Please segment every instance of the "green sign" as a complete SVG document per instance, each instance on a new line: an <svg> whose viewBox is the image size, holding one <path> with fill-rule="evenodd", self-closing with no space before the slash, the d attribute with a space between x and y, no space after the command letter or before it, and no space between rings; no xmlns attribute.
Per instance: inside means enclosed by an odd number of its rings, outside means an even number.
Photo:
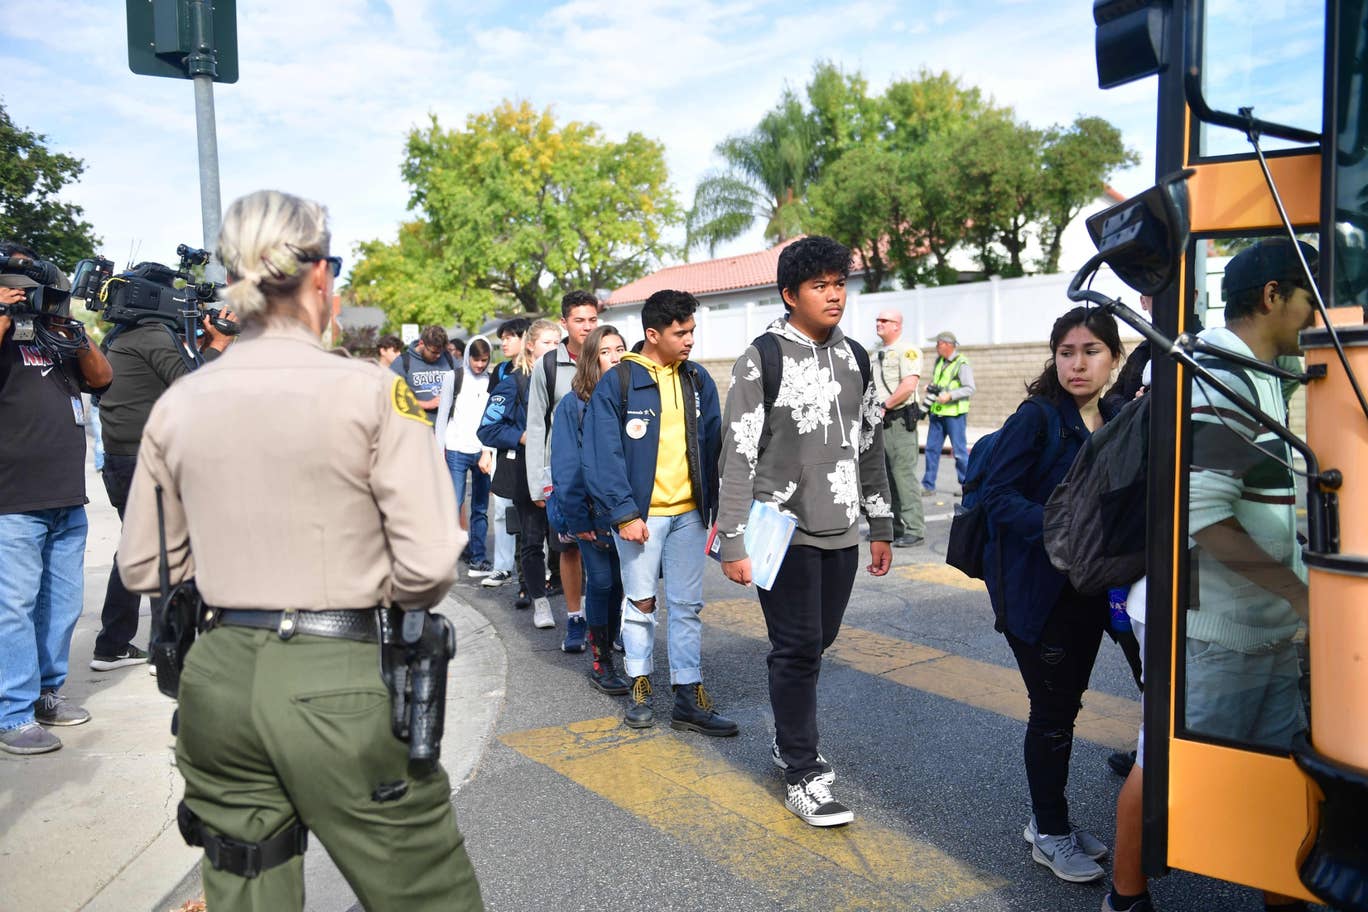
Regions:
<svg viewBox="0 0 1368 912"><path fill-rule="evenodd" d="M127 13L129 66L135 74L175 78L192 78L199 75L210 75L216 83L235 83L238 78L238 62L235 0L126 0Z"/></svg>

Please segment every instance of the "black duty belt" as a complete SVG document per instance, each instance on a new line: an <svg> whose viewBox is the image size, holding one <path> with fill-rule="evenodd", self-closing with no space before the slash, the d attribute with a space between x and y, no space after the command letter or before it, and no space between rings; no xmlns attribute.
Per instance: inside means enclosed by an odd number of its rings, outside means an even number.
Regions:
<svg viewBox="0 0 1368 912"><path fill-rule="evenodd" d="M282 639L288 639L297 633L371 643L379 642L378 629L378 609L323 610L319 611L277 611L242 609L222 609L206 606L202 624L205 630L220 626L232 626L276 631Z"/></svg>

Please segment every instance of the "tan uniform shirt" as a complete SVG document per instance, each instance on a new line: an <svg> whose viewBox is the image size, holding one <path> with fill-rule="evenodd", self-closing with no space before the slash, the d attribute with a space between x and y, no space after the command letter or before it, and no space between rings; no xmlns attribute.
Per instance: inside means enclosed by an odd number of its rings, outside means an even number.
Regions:
<svg viewBox="0 0 1368 912"><path fill-rule="evenodd" d="M302 325L294 324L239 341L220 358L174 384L157 402L145 428L117 555L123 582L132 591L152 593L159 589L156 486L162 486L171 584L194 577L205 602L216 607L276 610L357 609L385 603L418 610L435 604L452 584L466 535L458 529L452 484L428 422L403 379L377 366L329 355Z"/></svg>
<svg viewBox="0 0 1368 912"><path fill-rule="evenodd" d="M897 388L903 379L908 376L921 374L922 366L922 353L918 348L902 337L888 345L880 345L874 352L874 371L877 389L881 402L887 400ZM910 398L899 404L899 408L909 403Z"/></svg>

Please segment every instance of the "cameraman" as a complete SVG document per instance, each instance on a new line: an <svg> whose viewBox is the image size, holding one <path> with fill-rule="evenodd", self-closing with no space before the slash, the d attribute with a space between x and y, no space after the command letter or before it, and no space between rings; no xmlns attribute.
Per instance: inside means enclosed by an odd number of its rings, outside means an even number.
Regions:
<svg viewBox="0 0 1368 912"><path fill-rule="evenodd" d="M192 370L195 365L180 335L164 322L143 322L117 331L104 348L117 379L99 399L105 457L101 476L110 501L122 521L144 427L155 402L172 383ZM95 641L90 669L101 672L147 662L147 653L131 643L137 631L141 597L123 587L116 561L111 566L101 618L101 629ZM235 336L221 332L207 314L201 319L204 361L212 361L229 346ZM232 321L234 315L225 307L219 317Z"/></svg>
<svg viewBox="0 0 1368 912"><path fill-rule="evenodd" d="M66 702L58 692L66 680L71 636L82 609L84 556L87 531L85 484L85 418L80 392L99 392L108 386L114 373L100 349L87 345L73 357L59 361L42 345L15 339L13 318L0 315L0 469L0 638L0 749L20 755L56 751L62 743L42 726L82 724L91 718L86 710ZM0 274L0 304L16 305L41 284L25 275L5 273ZM10 257L36 263L38 258L25 248L9 248ZM64 291L65 280L58 272L48 288ZM53 329L74 343L78 329Z"/></svg>

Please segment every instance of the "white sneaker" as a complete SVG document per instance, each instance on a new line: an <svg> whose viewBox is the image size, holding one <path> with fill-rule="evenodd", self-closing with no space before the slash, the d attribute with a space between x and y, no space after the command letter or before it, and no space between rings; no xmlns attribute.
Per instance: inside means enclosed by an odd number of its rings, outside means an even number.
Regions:
<svg viewBox="0 0 1368 912"><path fill-rule="evenodd" d="M533 618L533 623L536 628L543 629L550 629L556 626L548 598L542 597L533 600L534 613Z"/></svg>
<svg viewBox="0 0 1368 912"><path fill-rule="evenodd" d="M843 825L853 821L853 811L833 798L829 786L821 777L822 773L811 773L798 784L787 785L785 805L790 811L812 826L823 827Z"/></svg>

